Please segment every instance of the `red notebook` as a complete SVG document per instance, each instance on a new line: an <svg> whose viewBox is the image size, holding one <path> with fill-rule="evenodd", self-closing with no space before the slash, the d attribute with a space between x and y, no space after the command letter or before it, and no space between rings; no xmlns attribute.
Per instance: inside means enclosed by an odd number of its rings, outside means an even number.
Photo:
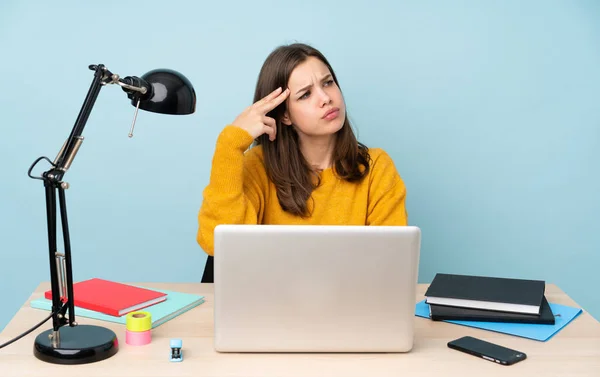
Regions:
<svg viewBox="0 0 600 377"><path fill-rule="evenodd" d="M94 278L73 284L74 306L83 308L103 313L114 316L121 316L133 311L139 310L163 301L167 300L167 294L164 293L120 283L96 278ZM45 298L51 300L52 296L51 290L45 292Z"/></svg>

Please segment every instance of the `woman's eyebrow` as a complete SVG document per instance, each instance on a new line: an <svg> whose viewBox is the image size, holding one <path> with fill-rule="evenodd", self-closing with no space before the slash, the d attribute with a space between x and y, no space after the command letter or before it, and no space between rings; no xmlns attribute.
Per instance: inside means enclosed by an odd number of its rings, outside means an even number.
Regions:
<svg viewBox="0 0 600 377"><path fill-rule="evenodd" d="M308 84L297 91L296 94L297 94L313 86L313 84ZM331 73L326 73L321 79L321 81L331 78L333 78L332 77Z"/></svg>

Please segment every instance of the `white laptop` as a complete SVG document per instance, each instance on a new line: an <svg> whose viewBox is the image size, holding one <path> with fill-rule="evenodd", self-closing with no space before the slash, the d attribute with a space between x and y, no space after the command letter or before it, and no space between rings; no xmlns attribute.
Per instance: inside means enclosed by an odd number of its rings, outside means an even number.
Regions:
<svg viewBox="0 0 600 377"><path fill-rule="evenodd" d="M421 237L420 228L412 226L327 226L305 225L220 225L215 228L214 277L215 301L215 349L220 352L407 352L413 348L416 294Z"/></svg>

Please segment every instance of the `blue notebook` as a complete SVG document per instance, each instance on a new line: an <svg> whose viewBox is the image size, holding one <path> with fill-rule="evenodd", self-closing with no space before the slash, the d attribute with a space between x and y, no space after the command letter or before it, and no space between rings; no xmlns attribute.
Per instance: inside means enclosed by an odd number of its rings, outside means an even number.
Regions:
<svg viewBox="0 0 600 377"><path fill-rule="evenodd" d="M152 328L155 328L172 319L203 303L204 301L204 296L192 294L152 288L154 290L168 294L166 300L148 307L140 310L150 312L152 320ZM126 325L126 315L118 317L87 309L75 307L75 317L79 316L118 323ZM30 306L34 308L50 311L52 302L43 297L30 302Z"/></svg>
<svg viewBox="0 0 600 377"><path fill-rule="evenodd" d="M555 316L555 325L500 322L461 321L453 320L443 320L446 322L461 325L508 334L540 341L547 341L579 315L582 313L582 309L558 304L548 303ZM416 316L426 318L430 318L429 311L429 305L423 300L416 304Z"/></svg>

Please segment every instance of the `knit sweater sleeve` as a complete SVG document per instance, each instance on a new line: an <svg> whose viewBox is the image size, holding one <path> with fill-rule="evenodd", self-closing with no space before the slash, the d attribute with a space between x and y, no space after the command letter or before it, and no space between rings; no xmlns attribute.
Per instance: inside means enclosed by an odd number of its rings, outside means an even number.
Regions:
<svg viewBox="0 0 600 377"><path fill-rule="evenodd" d="M405 203L406 195L406 187L401 177L397 171L394 163L390 156L383 150L378 150L373 157L372 171L370 177L368 208L366 225L390 225L403 226L408 225L408 216Z"/></svg>
<svg viewBox="0 0 600 377"><path fill-rule="evenodd" d="M241 128L229 124L223 130L218 137L213 158L209 182L203 192L203 200L198 215L198 221L197 242L208 255L214 255L214 230L218 224L256 224L261 222L262 213L264 205L264 185L261 181L260 168L261 161L256 158L248 158L244 153L253 141L251 135Z"/></svg>

